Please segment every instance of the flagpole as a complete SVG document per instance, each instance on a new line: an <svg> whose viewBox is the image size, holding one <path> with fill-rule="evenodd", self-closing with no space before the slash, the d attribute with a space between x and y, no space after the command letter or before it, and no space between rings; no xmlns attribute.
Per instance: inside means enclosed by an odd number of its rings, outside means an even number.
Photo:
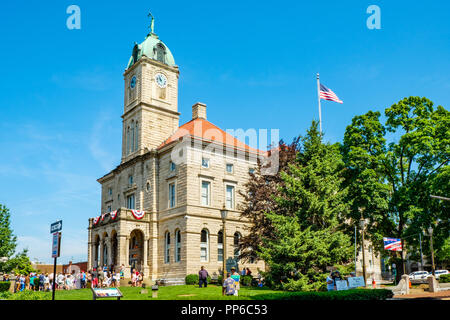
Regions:
<svg viewBox="0 0 450 320"><path fill-rule="evenodd" d="M320 133L322 133L322 128L321 113L321 109L320 92L320 84L319 73L317 73L317 81L318 99L319 115L319 119Z"/></svg>

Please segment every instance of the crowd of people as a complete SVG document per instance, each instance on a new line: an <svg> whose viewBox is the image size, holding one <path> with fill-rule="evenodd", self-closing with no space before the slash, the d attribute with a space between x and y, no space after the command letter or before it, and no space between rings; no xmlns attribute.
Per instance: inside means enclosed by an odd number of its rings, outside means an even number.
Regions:
<svg viewBox="0 0 450 320"><path fill-rule="evenodd" d="M15 292L18 292L26 290L39 291L48 291L52 290L53 286L53 282L55 279L55 290L68 290L86 288L86 273L83 271L79 273L75 273L75 270L71 273L57 273L55 278L53 273L32 272L28 274L20 274L16 276L15 281ZM4 280L8 281L10 280L9 276Z"/></svg>

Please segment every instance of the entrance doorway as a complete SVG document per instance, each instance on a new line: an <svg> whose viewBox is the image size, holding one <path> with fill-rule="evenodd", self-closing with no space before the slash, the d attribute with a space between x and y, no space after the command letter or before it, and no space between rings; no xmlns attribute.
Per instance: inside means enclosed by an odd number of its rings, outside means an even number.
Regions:
<svg viewBox="0 0 450 320"><path fill-rule="evenodd" d="M133 272L133 268L140 272L142 272L143 262L143 254L144 236L141 230L133 230L130 235L129 252L129 258L130 272Z"/></svg>

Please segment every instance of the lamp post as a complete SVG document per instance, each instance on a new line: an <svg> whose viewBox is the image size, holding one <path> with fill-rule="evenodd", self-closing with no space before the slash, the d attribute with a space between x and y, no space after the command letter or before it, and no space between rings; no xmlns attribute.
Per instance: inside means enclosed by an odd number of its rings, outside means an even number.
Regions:
<svg viewBox="0 0 450 320"><path fill-rule="evenodd" d="M362 233L362 249L363 269L363 273L364 283L366 287L366 273L365 256L365 247L364 240L365 242L364 233L365 221L362 215L361 214L360 225Z"/></svg>
<svg viewBox="0 0 450 320"><path fill-rule="evenodd" d="M226 220L228 212L228 209L227 211L224 204L222 211L221 209L221 214L223 225L223 259L222 257L223 263L223 267L222 265L223 271L223 280L227 279L226 278Z"/></svg>
<svg viewBox="0 0 450 320"><path fill-rule="evenodd" d="M430 247L432 263L432 273L434 277L435 275L435 267L434 260L433 243L433 238L432 236L433 232L433 228L431 226L428 228L428 232L430 237Z"/></svg>

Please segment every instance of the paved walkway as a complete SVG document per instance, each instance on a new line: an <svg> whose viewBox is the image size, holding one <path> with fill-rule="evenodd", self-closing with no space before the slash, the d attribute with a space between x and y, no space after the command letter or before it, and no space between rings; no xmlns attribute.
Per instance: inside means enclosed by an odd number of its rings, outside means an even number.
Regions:
<svg viewBox="0 0 450 320"><path fill-rule="evenodd" d="M393 299L423 299L444 300L450 300L450 291L449 290L445 291L432 293L426 292L420 293L416 293L414 292L410 294L406 295L394 295Z"/></svg>

